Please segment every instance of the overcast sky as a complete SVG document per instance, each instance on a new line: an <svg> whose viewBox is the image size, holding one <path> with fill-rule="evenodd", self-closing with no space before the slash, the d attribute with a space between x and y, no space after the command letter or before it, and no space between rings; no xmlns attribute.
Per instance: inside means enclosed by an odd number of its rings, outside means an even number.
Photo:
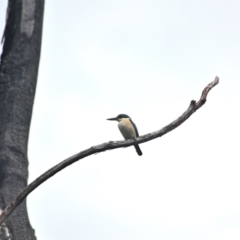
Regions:
<svg viewBox="0 0 240 240"><path fill-rule="evenodd" d="M80 239L95 240L136 240L140 239L189 240L240 240L240 152L239 148L240 124L239 104L240 100L240 13L240 1L187 0L149 1L116 0L108 1L51 0L46 1L40 67L29 142L30 182L46 170L68 157L89 147L112 140L122 140L116 122L110 122L105 119L124 113L130 115L138 127L140 135L150 133L163 127L181 115L188 107L192 99L198 100L204 87L218 75L221 82L209 94L207 103L181 126L163 137L140 145L144 156L139 157L133 147L109 151L94 155L78 162L64 170L43 184L28 197L28 207L31 223L39 240L76 240ZM5 20L6 0L0 6L0 30L2 33Z"/></svg>

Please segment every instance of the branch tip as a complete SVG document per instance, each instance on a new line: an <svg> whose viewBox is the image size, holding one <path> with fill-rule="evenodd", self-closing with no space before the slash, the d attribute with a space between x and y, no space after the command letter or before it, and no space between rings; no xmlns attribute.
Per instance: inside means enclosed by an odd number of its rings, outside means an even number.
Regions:
<svg viewBox="0 0 240 240"><path fill-rule="evenodd" d="M195 107L196 106L196 102L197 101L193 100L190 102L190 106L188 107Z"/></svg>

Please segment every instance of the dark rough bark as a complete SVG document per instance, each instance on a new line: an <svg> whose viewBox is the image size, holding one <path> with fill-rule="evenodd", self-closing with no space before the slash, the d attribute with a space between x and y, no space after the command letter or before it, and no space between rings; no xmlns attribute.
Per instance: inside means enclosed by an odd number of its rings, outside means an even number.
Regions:
<svg viewBox="0 0 240 240"><path fill-rule="evenodd" d="M4 33L4 40L3 51L1 56L0 73L0 210L3 210L27 184L28 174L28 166L27 149L29 130L38 72L38 67L40 55L43 14L44 0L9 0L8 7L8 16ZM26 206L26 200L19 207L0 228L0 239L3 240L11 239L24 240L36 239L34 232L29 222Z"/></svg>

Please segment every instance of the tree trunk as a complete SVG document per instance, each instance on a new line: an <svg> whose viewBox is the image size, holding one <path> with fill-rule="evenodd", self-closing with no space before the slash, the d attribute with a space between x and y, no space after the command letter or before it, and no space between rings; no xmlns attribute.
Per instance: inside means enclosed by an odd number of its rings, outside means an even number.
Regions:
<svg viewBox="0 0 240 240"><path fill-rule="evenodd" d="M3 38L4 40L3 51L1 56L0 73L0 211L6 207L27 184L28 174L28 165L27 150L29 130L31 118L37 78L41 44L42 25L43 17L44 0L9 0L8 5L8 15ZM12 239L21 240L29 240L36 239L35 235L28 218L25 200L12 214L4 224L0 228L0 240L7 240Z"/></svg>

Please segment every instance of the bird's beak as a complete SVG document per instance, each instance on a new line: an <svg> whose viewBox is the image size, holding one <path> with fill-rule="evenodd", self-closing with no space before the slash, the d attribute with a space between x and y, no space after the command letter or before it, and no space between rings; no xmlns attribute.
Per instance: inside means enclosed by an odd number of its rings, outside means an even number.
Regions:
<svg viewBox="0 0 240 240"><path fill-rule="evenodd" d="M110 118L106 120L113 120L117 121L118 120L115 116L115 118Z"/></svg>

